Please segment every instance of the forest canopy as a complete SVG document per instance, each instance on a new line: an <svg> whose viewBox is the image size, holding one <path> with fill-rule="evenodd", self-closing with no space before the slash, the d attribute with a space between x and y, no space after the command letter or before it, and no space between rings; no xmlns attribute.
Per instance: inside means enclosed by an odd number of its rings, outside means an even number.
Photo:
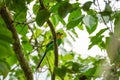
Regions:
<svg viewBox="0 0 120 80"><path fill-rule="evenodd" d="M0 0L0 79L5 80L3 79L16 80L39 80L43 78L39 76L46 71L47 76L46 79L57 80L84 80L99 79L97 78L108 80L119 80L120 72L120 55L119 51L120 43L120 15L119 4L120 4L119 0L88 0L82 4L81 0L73 0L75 1L69 0ZM88 45L88 50L95 46L102 50L107 52L107 56L99 56L99 55L95 57L89 56L86 58L82 58L80 53L78 54L72 50L67 50L65 47L66 44L71 47L75 41L79 38L79 34L77 33L76 29L80 31L86 31L89 36L90 43ZM104 26L99 26L101 24ZM83 46L85 45L80 45Z"/></svg>

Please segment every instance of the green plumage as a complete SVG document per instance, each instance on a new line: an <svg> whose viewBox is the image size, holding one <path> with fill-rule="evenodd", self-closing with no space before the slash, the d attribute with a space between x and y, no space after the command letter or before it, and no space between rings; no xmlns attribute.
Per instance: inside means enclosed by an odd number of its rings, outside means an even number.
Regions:
<svg viewBox="0 0 120 80"><path fill-rule="evenodd" d="M38 69L40 66L42 62L48 51L54 50L53 49L53 41L50 42L46 45L46 49L43 56L38 64L36 69ZM62 39L60 38L61 39L57 39L57 43L58 47L62 42Z"/></svg>
<svg viewBox="0 0 120 80"><path fill-rule="evenodd" d="M49 52L47 51L53 50L53 41L49 42L46 46L46 48L45 52ZM62 40L61 39L57 39L57 45L59 46L62 42Z"/></svg>

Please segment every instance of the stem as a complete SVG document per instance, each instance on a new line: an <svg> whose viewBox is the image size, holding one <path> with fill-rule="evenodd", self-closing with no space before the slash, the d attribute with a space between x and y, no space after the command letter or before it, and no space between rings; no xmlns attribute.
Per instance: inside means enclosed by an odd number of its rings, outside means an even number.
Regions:
<svg viewBox="0 0 120 80"><path fill-rule="evenodd" d="M56 33L53 25L51 21L49 19L47 22L48 26L49 25L53 38L54 52L54 67L53 72L51 78L51 80L55 80L55 68L58 67L58 47L57 42ZM45 7L42 0L39 0L39 1L41 8L39 9L45 9Z"/></svg>
<svg viewBox="0 0 120 80"><path fill-rule="evenodd" d="M53 73L51 79L51 80L55 80L55 70L58 66L58 47L57 42L56 33L54 28L51 22L50 21L49 19L47 22L49 26L53 36L53 40L54 48L54 68Z"/></svg>
<svg viewBox="0 0 120 80"><path fill-rule="evenodd" d="M14 22L11 15L10 14L10 13L6 6L3 6L0 10L0 14L4 21L7 27L12 33L14 41L13 46L14 51L19 62L21 67L23 70L24 74L26 78L26 80L33 80L33 76L32 71L28 62L26 59L22 49L22 46L20 45L20 41L16 30L13 22Z"/></svg>

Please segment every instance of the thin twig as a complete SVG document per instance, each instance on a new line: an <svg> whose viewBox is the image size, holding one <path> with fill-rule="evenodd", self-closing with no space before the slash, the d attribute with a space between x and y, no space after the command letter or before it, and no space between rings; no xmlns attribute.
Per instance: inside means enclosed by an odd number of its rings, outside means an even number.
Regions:
<svg viewBox="0 0 120 80"><path fill-rule="evenodd" d="M105 21L102 15L101 16L101 17L104 23L109 30L111 32L112 32ZM102 12L101 8L100 7L99 1L97 0L96 0L98 5L99 11Z"/></svg>

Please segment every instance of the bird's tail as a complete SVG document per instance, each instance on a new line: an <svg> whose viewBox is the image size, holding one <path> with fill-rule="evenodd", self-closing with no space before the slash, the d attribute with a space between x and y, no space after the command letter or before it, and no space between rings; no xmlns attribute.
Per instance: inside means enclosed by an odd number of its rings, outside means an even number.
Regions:
<svg viewBox="0 0 120 80"><path fill-rule="evenodd" d="M43 56L39 62L36 69L37 70L40 66L47 53L47 52L46 50Z"/></svg>

